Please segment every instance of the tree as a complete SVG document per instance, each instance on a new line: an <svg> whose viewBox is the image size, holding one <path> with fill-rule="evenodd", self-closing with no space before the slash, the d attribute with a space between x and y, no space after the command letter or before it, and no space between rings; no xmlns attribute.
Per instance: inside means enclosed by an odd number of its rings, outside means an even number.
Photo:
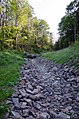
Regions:
<svg viewBox="0 0 79 119"><path fill-rule="evenodd" d="M67 47L73 43L78 39L79 39L79 34L78 36L79 32L79 0L75 0L71 2L70 3L67 7L66 10L66 15L62 17L61 22L59 24L59 29L58 27L60 37L59 40L60 44L59 42L60 46L60 48L62 48Z"/></svg>
<svg viewBox="0 0 79 119"><path fill-rule="evenodd" d="M1 2L0 11L1 15L0 24L0 38L1 50L3 47L23 50L30 51L32 52L33 50L36 51L40 49L46 49L47 45L50 47L48 42L49 38L48 34L47 36L47 32L49 28L49 27L46 21L45 20L37 19L38 18L33 16L34 13L33 8L29 5L27 0L2 0Z"/></svg>
<svg viewBox="0 0 79 119"><path fill-rule="evenodd" d="M78 17L79 19L79 0L75 0L69 4L66 9L67 10L67 14L70 15L72 15L74 20L74 40L76 41L77 30L77 26L79 26L78 20L79 22Z"/></svg>
<svg viewBox="0 0 79 119"><path fill-rule="evenodd" d="M58 28L59 32L59 33L61 37L60 36L61 41L63 38L66 39L67 43L66 42L67 45L65 46L69 46L73 41L74 43L74 38L73 34L74 30L74 21L72 16L71 15L69 16L65 15L61 20L61 22L59 24L59 30Z"/></svg>

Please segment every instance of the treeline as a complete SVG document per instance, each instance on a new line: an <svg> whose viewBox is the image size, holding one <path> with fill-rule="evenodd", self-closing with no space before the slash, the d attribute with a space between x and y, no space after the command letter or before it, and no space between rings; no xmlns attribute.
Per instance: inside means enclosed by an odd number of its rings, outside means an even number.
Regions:
<svg viewBox="0 0 79 119"><path fill-rule="evenodd" d="M59 24L59 29L58 27L59 32L59 36L60 36L57 42L55 43L54 48L56 50L57 50L68 47L69 46L73 43L74 43L79 40L79 0L75 0L73 1L67 6L66 11L66 15L62 18L60 23Z"/></svg>
<svg viewBox="0 0 79 119"><path fill-rule="evenodd" d="M52 33L49 32L49 26L46 21L41 19L37 19L37 18L34 13L33 9L29 4L27 0L0 0L0 32L0 50L3 50L5 48L9 48L13 49L22 50L30 52L34 51L35 52L39 52L43 50L51 50L52 46L52 41L53 37Z"/></svg>

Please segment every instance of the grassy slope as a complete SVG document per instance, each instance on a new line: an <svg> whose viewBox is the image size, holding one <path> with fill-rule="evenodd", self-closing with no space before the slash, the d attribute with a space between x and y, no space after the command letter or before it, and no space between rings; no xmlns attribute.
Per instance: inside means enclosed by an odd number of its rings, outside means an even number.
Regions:
<svg viewBox="0 0 79 119"><path fill-rule="evenodd" d="M68 48L65 48L65 49L54 52L49 52L42 55L43 56L49 59L50 60L52 60L57 63L63 64L67 62L70 62L72 66L75 66L78 70L79 68L79 43L77 43L73 45Z"/></svg>
<svg viewBox="0 0 79 119"><path fill-rule="evenodd" d="M6 102L5 104L7 98L10 97L13 91L13 89L12 91L14 85L17 83L17 80L20 75L19 70L20 67L23 63L23 59L22 54L15 51L2 51L4 52L0 52L0 119L1 119L1 116L7 111L7 107Z"/></svg>

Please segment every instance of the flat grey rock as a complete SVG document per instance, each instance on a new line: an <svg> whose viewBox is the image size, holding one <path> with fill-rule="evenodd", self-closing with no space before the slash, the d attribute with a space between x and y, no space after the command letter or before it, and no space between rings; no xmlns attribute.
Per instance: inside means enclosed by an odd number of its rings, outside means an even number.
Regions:
<svg viewBox="0 0 79 119"><path fill-rule="evenodd" d="M60 112L57 117L63 119L70 119L70 116L62 112Z"/></svg>
<svg viewBox="0 0 79 119"><path fill-rule="evenodd" d="M42 112L40 115L40 119L50 119L50 115L46 112Z"/></svg>
<svg viewBox="0 0 79 119"><path fill-rule="evenodd" d="M21 115L17 112L13 111L11 111L12 115L17 119L23 119Z"/></svg>
<svg viewBox="0 0 79 119"><path fill-rule="evenodd" d="M19 108L20 107L19 98L20 97L16 98L12 98L12 99L14 106L18 107Z"/></svg>
<svg viewBox="0 0 79 119"><path fill-rule="evenodd" d="M28 117L29 115L29 110L27 109L23 109L23 117Z"/></svg>
<svg viewBox="0 0 79 119"><path fill-rule="evenodd" d="M77 96L76 101L79 102L79 96Z"/></svg>
<svg viewBox="0 0 79 119"><path fill-rule="evenodd" d="M19 89L20 94L24 97L26 96L26 92L25 89Z"/></svg>

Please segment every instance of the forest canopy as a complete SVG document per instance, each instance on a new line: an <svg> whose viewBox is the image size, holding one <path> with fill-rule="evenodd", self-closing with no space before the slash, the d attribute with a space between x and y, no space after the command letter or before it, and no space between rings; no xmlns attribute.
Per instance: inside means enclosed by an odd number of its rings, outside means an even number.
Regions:
<svg viewBox="0 0 79 119"><path fill-rule="evenodd" d="M52 47L52 42L53 36L51 32L49 32L49 27L48 23L44 20L43 19L39 19L35 16L33 8L30 5L27 0L1 0L0 11L0 43L0 50L3 50L4 48L8 48L22 50L30 52L33 51L38 52L42 50L50 50Z"/></svg>
<svg viewBox="0 0 79 119"><path fill-rule="evenodd" d="M59 25L58 32L59 30L59 36L60 36L54 47L56 50L64 48L69 46L77 41L79 41L79 0L75 0L71 2L69 3L71 4L67 5L66 12L65 16L62 17L60 22Z"/></svg>

